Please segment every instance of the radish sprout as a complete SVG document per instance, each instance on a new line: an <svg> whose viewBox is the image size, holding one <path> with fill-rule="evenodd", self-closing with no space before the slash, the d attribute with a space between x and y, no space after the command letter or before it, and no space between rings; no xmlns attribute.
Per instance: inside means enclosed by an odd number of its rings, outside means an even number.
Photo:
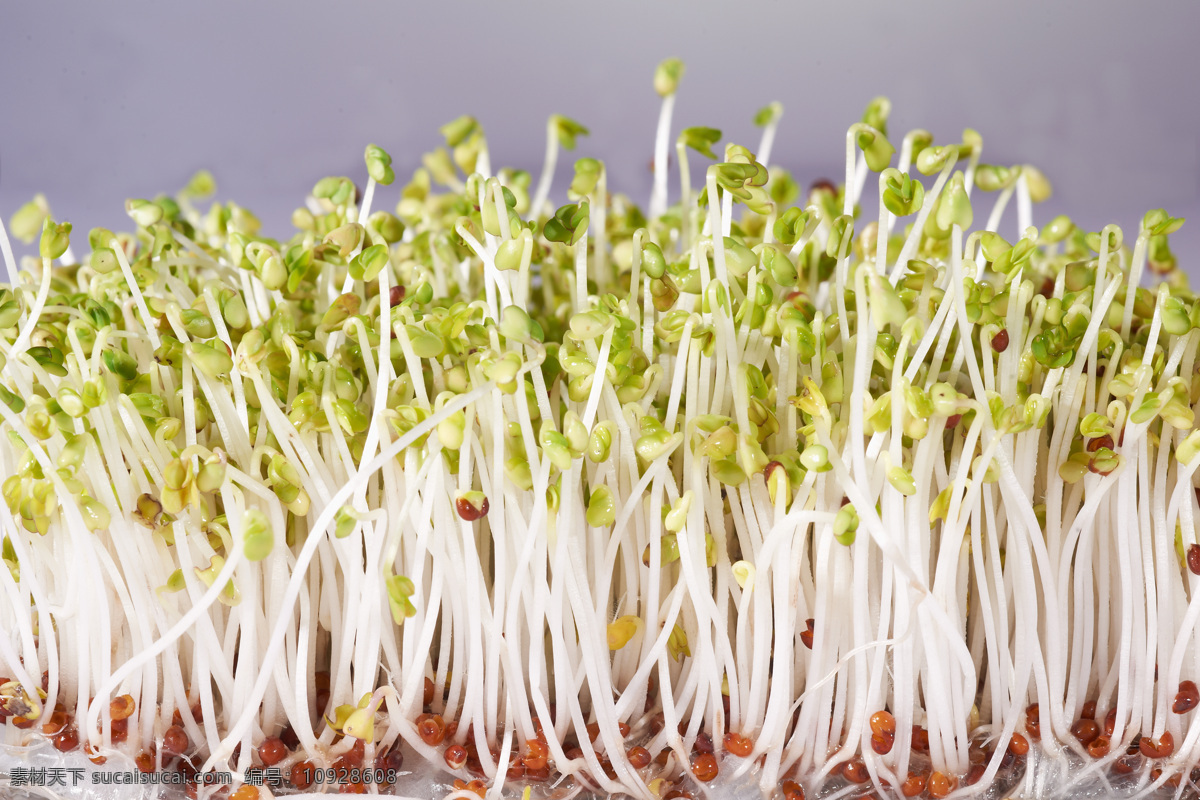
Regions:
<svg viewBox="0 0 1200 800"><path fill-rule="evenodd" d="M291 788L387 793L406 757L423 761L445 797L567 797L587 791L640 798L693 798L738 780L772 798L1042 794L1075 786L1122 793L1185 792L1199 762L1200 488L1200 308L1167 243L1183 221L1151 210L1129 244L1115 225L1090 233L1061 216L1035 229L1032 208L1051 193L1036 167L987 164L978 132L941 144L918 128L892 146L889 101L877 97L846 131L844 184L815 181L808 192L771 157L783 106L764 106L757 154L699 125L670 136L683 63L669 58L654 74L660 104L648 214L610 186L603 161L579 158L561 206L550 205L556 162L588 129L560 115L550 117L542 175L493 166L481 125L469 116L442 126L446 146L426 155L389 212L392 156L374 144L365 149L366 192L344 176L318 180L285 239L271 239L250 211L228 202L197 208L216 186L204 172L177 196L127 201L133 232L90 231L81 259L41 195L15 213L0 243L11 284L0 285L0 742L11 749L45 741L98 762L124 754L145 771L174 770L202 797L201 771L230 770L239 800L256 796L250 770L277 767ZM668 157L674 140L680 198L670 204ZM17 264L7 234L39 250ZM712 160L696 187L689 169L696 154Z"/></svg>

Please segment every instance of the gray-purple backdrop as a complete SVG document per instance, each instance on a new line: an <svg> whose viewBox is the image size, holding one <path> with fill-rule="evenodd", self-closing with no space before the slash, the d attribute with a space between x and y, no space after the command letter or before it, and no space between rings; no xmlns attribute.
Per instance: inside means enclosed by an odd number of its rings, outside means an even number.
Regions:
<svg viewBox="0 0 1200 800"><path fill-rule="evenodd" d="M787 108L772 161L792 169L801 181L841 176L844 132L871 96L885 93L894 101L892 128L928 127L943 142L972 126L984 136L984 161L1039 164L1053 181L1057 196L1036 220L1063 209L1093 230L1111 220L1133 229L1143 210L1158 207L1193 218L1175 238L1175 253L1198 276L1200 248L1200 2L853 2L810 4L763 2L519 2L415 4L394 2L206 2L12 3L0 7L0 213L6 218L36 191L46 192L55 214L81 228L124 225L123 199L175 190L200 166L215 171L221 195L257 210L269 233L285 234L289 211L318 178L331 173L361 177L363 145L374 141L392 152L400 181L406 180L422 152L441 143L436 126L464 112L478 116L487 133L494 162L540 171L546 115L562 112L592 127L576 154L605 159L612 187L645 201L658 100L650 85L659 59L676 54L688 64L676 111L676 127L703 124L722 128L730 139L755 146L752 113L773 99ZM559 198L570 165L560 165ZM390 208L395 188L381 199Z"/></svg>

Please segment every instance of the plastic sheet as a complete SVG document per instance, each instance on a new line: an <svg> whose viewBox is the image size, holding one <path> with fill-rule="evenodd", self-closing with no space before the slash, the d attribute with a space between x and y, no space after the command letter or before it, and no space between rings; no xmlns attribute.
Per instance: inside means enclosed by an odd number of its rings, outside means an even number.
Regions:
<svg viewBox="0 0 1200 800"><path fill-rule="evenodd" d="M62 754L47 744L28 747L0 746L0 798L4 800L182 800L183 786L108 783L114 774L135 775L139 772L132 759L114 753L103 766L94 765L80 752ZM1097 763L1067 752L1050 758L1034 748L1025 761L1000 774L986 790L975 796L987 800L1129 800L1143 797L1200 800L1200 785L1185 775L1179 787L1155 784L1148 764L1128 776L1114 778L1109 769L1097 769ZM400 771L397 783L376 795L405 800L478 800L474 794L454 790L446 770L427 767L416 753L406 749L405 768ZM723 769L722 776L695 795L706 800L765 800L754 769L737 776L737 769ZM808 794L812 800L855 800L879 797L872 784L854 785L839 779L828 780L819 791ZM529 800L618 800L598 797L569 779L560 783L536 787ZM324 792L260 787L260 799L312 800L339 793L337 785L327 785ZM20 770L44 770L47 784L58 778L53 786L14 785L13 776ZM489 787L487 800L515 800L522 797L522 786L513 783L500 791Z"/></svg>
<svg viewBox="0 0 1200 800"><path fill-rule="evenodd" d="M6 800L178 800L184 796L181 786L106 784L113 774L137 774L133 760L115 754L102 766L93 765L81 752L62 754L47 745L28 748L6 748L0 752L0 773L8 773L11 781L0 781L0 797ZM1176 792L1170 786L1152 790L1148 774L1134 775L1117 782L1103 780L1080 761L1069 757L1047 759L1032 752L1025 764L1000 775L981 796L985 800L1045 800L1067 798L1102 800L1152 795L1171 798ZM444 770L426 768L414 752L406 752L406 766L416 764L415 769L403 769L396 784L378 795L408 800L440 800L444 798L476 798L473 794L454 790ZM763 800L755 769L736 776L737 769L726 769L721 777L696 796L711 800ZM838 778L827 782L820 791L809 795L817 800L851 800L876 796L871 784L853 785ZM530 800L601 800L571 780L557 785L537 787ZM52 786L12 786L13 768L58 770L65 782ZM260 800L286 797L290 800L310 800L337 793L337 785L329 785L324 792L298 792L293 789L260 788ZM511 800L522 797L522 786L510 785L501 792L489 788L488 800ZM1200 791L1184 782L1182 797L1200 797Z"/></svg>

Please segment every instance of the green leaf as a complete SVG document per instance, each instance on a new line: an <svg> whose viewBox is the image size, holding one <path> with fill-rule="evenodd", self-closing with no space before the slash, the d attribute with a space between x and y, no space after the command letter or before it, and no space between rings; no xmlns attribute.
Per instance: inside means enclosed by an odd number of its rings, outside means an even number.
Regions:
<svg viewBox="0 0 1200 800"><path fill-rule="evenodd" d="M388 597L394 622L401 625L403 620L415 616L417 610L410 600L415 593L415 586L409 578L398 575L393 575L385 578L385 587Z"/></svg>
<svg viewBox="0 0 1200 800"><path fill-rule="evenodd" d="M266 515L258 509L249 509L245 512L244 519L243 553L248 561L260 561L267 557L273 549L275 540Z"/></svg>
<svg viewBox="0 0 1200 800"><path fill-rule="evenodd" d="M41 237L39 245L39 253L42 258L52 260L61 257L69 247L70 233L72 229L71 223L67 222L59 224L47 217L43 220Z"/></svg>
<svg viewBox="0 0 1200 800"><path fill-rule="evenodd" d="M657 94L662 97L674 94L677 90L678 84L684 73L685 69L683 62L677 58L668 58L659 63L656 68L654 78L654 87Z"/></svg>
<svg viewBox="0 0 1200 800"><path fill-rule="evenodd" d="M925 193L923 185L918 181L912 179L909 173L902 173L897 170L889 168L883 171L884 184L883 203L888 210L897 216L906 216L920 209L923 203Z"/></svg>
<svg viewBox="0 0 1200 800"><path fill-rule="evenodd" d="M610 489L606 486L602 485L593 490L590 496L586 512L586 519L589 526L596 527L604 527L614 524L616 516L616 500Z"/></svg>
<svg viewBox="0 0 1200 800"><path fill-rule="evenodd" d="M969 228L973 220L973 215L970 200L965 190L963 174L957 172L939 199L938 205L935 217L937 226L943 230L950 230L954 224L965 230Z"/></svg>
<svg viewBox="0 0 1200 800"><path fill-rule="evenodd" d="M868 166L872 171L880 172L887 167L895 150L894 146L890 143L882 132L875 130L860 130L856 138L856 142L863 152Z"/></svg>
<svg viewBox="0 0 1200 800"><path fill-rule="evenodd" d="M383 244L375 244L364 249L352 260L349 266L349 273L354 280L374 281L380 273L388 263L389 255L387 246Z"/></svg>
<svg viewBox="0 0 1200 800"><path fill-rule="evenodd" d="M50 211L44 195L38 193L33 199L20 207L9 220L9 229L18 240L26 244L31 244L43 229L44 223L49 217Z"/></svg>
<svg viewBox="0 0 1200 800"><path fill-rule="evenodd" d="M134 380L138 375L138 364L136 359L122 351L110 349L106 349L102 355L102 359L108 370L124 380Z"/></svg>
<svg viewBox="0 0 1200 800"><path fill-rule="evenodd" d="M887 134L887 124L891 109L891 104L889 99L883 96L879 96L872 99L868 104L861 118L861 122L877 130L886 137Z"/></svg>
<svg viewBox="0 0 1200 800"><path fill-rule="evenodd" d="M391 164L392 160L389 154L377 145L369 144L366 148L364 157L369 176L377 182L383 185L390 185L394 180L395 176Z"/></svg>
<svg viewBox="0 0 1200 800"><path fill-rule="evenodd" d="M678 139L683 145L711 159L716 159L717 155L712 149L713 145L720 141L722 134L719 129L708 127L688 127L681 132Z"/></svg>
<svg viewBox="0 0 1200 800"><path fill-rule="evenodd" d="M589 214L589 207L586 200L578 203L565 205L559 208L553 217L547 221L543 229L543 236L550 241L566 244L574 245L585 236L588 228Z"/></svg>
<svg viewBox="0 0 1200 800"><path fill-rule="evenodd" d="M201 169L192 176L180 193L181 195L192 198L201 198L210 196L215 193L217 189L217 185L214 177L210 171L205 169Z"/></svg>
<svg viewBox="0 0 1200 800"><path fill-rule="evenodd" d="M575 201L590 194L595 190L603 171L603 163L594 158L583 158L575 161L575 174L568 190L568 196Z"/></svg>
<svg viewBox="0 0 1200 800"><path fill-rule="evenodd" d="M760 109L756 113L753 119L753 124L759 127L763 127L777 121L783 115L783 106L777 100Z"/></svg>
<svg viewBox="0 0 1200 800"><path fill-rule="evenodd" d="M848 547L854 543L859 525L859 518L853 505L847 504L840 509L835 517L833 532L834 536L838 543Z"/></svg>
<svg viewBox="0 0 1200 800"><path fill-rule="evenodd" d="M589 135L589 130L578 122L564 116L555 114L550 118L560 145L565 149L572 150L576 147L576 137Z"/></svg>

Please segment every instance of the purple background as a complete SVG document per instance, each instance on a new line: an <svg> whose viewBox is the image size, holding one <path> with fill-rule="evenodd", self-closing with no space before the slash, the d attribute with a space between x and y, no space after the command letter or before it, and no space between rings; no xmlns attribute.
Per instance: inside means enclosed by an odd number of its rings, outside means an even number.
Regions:
<svg viewBox="0 0 1200 800"><path fill-rule="evenodd" d="M436 127L462 113L475 114L486 128L494 165L514 164L539 175L547 115L560 111L590 126L593 134L562 161L554 197L562 202L571 158L591 154L607 161L611 187L646 202L658 99L650 87L654 65L672 54L686 61L674 126L711 125L753 149L759 139L750 117L763 104L778 99L786 108L772 162L790 168L802 182L841 176L845 129L876 93L891 96L893 140L912 127L927 127L944 143L971 125L984 136L984 162L1039 164L1054 183L1056 195L1034 222L1063 210L1092 230L1112 220L1133 231L1143 210L1156 207L1193 218L1173 239L1181 264L1200 275L1200 43L1200 2L851 2L834 4L671 2L316 3L204 1L200 3L17 3L0 8L0 213L6 219L37 190L46 193L56 217L71 220L82 233L92 226L124 227L123 199L176 190L200 166L215 172L222 199L233 199L259 213L269 234L286 235L288 215L318 178L333 173L365 180L361 151L374 141L393 153L399 183L407 180L422 153L442 143ZM393 208L398 192L396 186L377 195L377 208Z"/></svg>

